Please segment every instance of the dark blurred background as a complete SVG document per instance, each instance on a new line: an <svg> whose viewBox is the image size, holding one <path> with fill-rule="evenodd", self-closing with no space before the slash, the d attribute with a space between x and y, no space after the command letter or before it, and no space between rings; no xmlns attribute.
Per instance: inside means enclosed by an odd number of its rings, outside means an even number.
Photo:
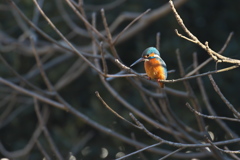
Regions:
<svg viewBox="0 0 240 160"><path fill-rule="evenodd" d="M203 42L208 41L211 48L216 51L220 50L225 42L230 32L235 32L223 55L232 58L240 59L240 0L234 0L230 1L222 0L189 0L177 9L189 30ZM68 157L70 152L74 149L79 141L80 149L75 155L78 159L113 159L120 152L127 154L138 149L93 128L67 112L53 107L48 107L50 112L47 126L57 146L64 157ZM184 34L183 30L179 27L173 14L170 13L160 19L152 23L136 35L116 46L117 51L123 63L128 66L141 56L142 51L147 47L156 45L156 35L159 31L161 34L160 48L161 56L165 61L169 70L174 69L177 71L168 75L168 79L175 79L180 77L176 56L176 49L180 50L181 56L186 73L192 70L193 57L192 55L195 51L198 56L199 64L209 58L208 54L198 46L179 37L175 33L174 29L178 29L180 33ZM149 144L155 143L155 141L150 139L141 131L135 129L119 119L106 109L95 95L95 91L99 91L103 98L112 107L121 115L130 119L128 115L130 111L125 108L117 101L113 97L102 84L96 72L89 68L79 77L59 91L60 95L69 103L82 113L86 115L93 120L111 129L128 137L131 137L131 132L135 134L136 138ZM25 146L32 134L38 122L32 103L26 105L30 98L21 94L21 101L14 106L16 112L22 108L25 108L7 124L0 128L0 139L8 151L20 149ZM239 94L240 90L239 80L240 78L239 69L224 72L213 76L226 98L238 109L240 104ZM110 25L123 11L141 13L150 8L153 10L167 3L167 0L160 1L156 0L127 0L114 9L106 10L105 14ZM0 1L0 31L18 40L23 33L9 9L3 6L8 6L8 1ZM145 113L142 98L134 89L129 82L122 78L118 78L110 82L111 84L125 100L140 110ZM1 54L19 74L23 75L27 73L35 63L35 58L13 50L9 52L1 50ZM232 113L228 110L226 106L215 92L208 78L203 76L203 81L208 93L209 98L212 105L218 115L232 117ZM196 122L192 120L192 114L185 106L186 100L178 97L169 96L172 108L182 120L194 128ZM71 31L65 23L60 15L55 8L57 1L44 1L43 9L63 34L66 35ZM76 55L60 64L47 71L49 78L54 84L61 75L75 61ZM23 0L21 1L15 1L21 10L30 18L34 7L32 0ZM40 16L38 26L44 31L55 39L60 40L59 36L51 29L46 21ZM3 63L0 61L0 76L10 80L13 76ZM207 125L214 133L217 139L221 139L224 137L219 130L212 125L212 121L206 120ZM100 5L112 2L109 0L89 0L84 2L85 6L94 5ZM42 156L36 148L34 147L30 155L22 159L42 159ZM202 98L197 85L196 80L190 80L191 85L203 106ZM47 89L39 75L30 81L44 89ZM165 84L166 86L175 89L184 90L183 82ZM201 73L216 69L213 61L200 70ZM97 24L100 30L104 29L102 24L99 10L96 10L97 18ZM76 37L70 40L75 44L78 45L91 42L81 41L81 37ZM111 63L113 62L108 61L109 66L109 73L115 73L120 70ZM146 152L143 152L148 159L156 159L161 156ZM79 20L69 7L66 7L75 23ZM239 133L238 124L234 123L228 123L231 128L237 133ZM139 72L144 72L143 68L143 64L138 64L133 68ZM115 32L121 31L130 21L124 21ZM6 96L4 95L6 87L3 87L1 94L1 104ZM105 148L108 152L107 157L99 158ZM90 9L86 9L86 15L90 17L93 11ZM217 64L219 69L230 65L227 64ZM49 43L41 36L37 37L44 42ZM5 104L0 108L0 112L3 112ZM138 159L138 156L134 156L128 159ZM43 144L48 142L42 140ZM152 128L146 124L150 129Z"/></svg>

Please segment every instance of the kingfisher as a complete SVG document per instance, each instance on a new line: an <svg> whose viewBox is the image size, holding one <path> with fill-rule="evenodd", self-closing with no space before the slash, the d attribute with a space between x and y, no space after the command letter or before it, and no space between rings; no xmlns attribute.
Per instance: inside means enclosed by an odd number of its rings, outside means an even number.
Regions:
<svg viewBox="0 0 240 160"><path fill-rule="evenodd" d="M166 65L164 61L160 56L160 52L154 47L150 47L146 49L145 49L143 53L142 52L142 57L140 58L136 61L129 67L131 67L140 62L144 61L144 66L147 76L151 79L157 80L157 81L161 88L164 88L164 83L159 81L162 80L166 80L167 76L167 70Z"/></svg>

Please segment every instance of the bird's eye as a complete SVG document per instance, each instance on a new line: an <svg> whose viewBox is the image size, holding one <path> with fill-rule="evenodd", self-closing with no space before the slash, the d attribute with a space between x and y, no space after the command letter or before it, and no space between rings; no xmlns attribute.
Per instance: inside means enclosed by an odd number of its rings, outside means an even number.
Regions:
<svg viewBox="0 0 240 160"><path fill-rule="evenodd" d="M145 55L148 57L149 57L149 54Z"/></svg>

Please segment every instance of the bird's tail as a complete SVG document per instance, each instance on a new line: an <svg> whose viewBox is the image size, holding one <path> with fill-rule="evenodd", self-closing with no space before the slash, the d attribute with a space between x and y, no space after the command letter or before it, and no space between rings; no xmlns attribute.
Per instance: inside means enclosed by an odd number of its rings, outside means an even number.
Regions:
<svg viewBox="0 0 240 160"><path fill-rule="evenodd" d="M164 89L164 83L162 82L158 82L158 83L162 89L163 87Z"/></svg>

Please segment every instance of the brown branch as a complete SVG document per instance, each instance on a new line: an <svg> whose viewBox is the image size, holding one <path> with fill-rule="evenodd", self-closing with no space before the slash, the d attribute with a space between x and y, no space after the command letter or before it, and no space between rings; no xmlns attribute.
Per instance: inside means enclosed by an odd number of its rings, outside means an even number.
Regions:
<svg viewBox="0 0 240 160"><path fill-rule="evenodd" d="M35 90L48 95L52 95L52 93L45 91L39 88L28 81L23 77L14 69L13 68L2 56L0 53L0 58L1 60L14 75L21 80L21 82L25 83L27 85Z"/></svg>
<svg viewBox="0 0 240 160"><path fill-rule="evenodd" d="M104 57L104 54L103 43L100 43L100 48L101 46L100 53L102 58L103 70L105 76L107 77L108 69L107 65L106 60Z"/></svg>
<svg viewBox="0 0 240 160"><path fill-rule="evenodd" d="M115 38L113 42L113 45L115 45L120 37L127 31L125 30L127 30L137 21L145 15L151 10L149 9L147 10L141 14L128 24Z"/></svg>
<svg viewBox="0 0 240 160"><path fill-rule="evenodd" d="M233 113L233 114L239 118L240 118L240 112L237 111L234 107L225 97L222 93L217 85L214 80L212 76L213 75L210 75L208 76L214 88L214 89L219 96L220 96L223 101L227 106Z"/></svg>
<svg viewBox="0 0 240 160"><path fill-rule="evenodd" d="M175 79L167 80L160 80L160 82L169 83L173 83L177 82L184 81L191 79L193 79L199 77L205 76L218 73L225 72L230 70L235 69L239 67L238 65L234 65L234 66L227 67L222 69L211 71L206 72L201 74L199 74L192 76ZM115 59L116 64L121 68L125 70L130 73L131 73L137 76L138 77L145 79L147 79L147 80L149 79L145 76L144 75L146 74L140 74L132 70L128 67L122 63L117 59ZM114 77L114 75L108 75L106 76L113 77ZM121 75L117 76L115 77L125 77ZM130 75L126 75L126 77L131 77L131 74Z"/></svg>
<svg viewBox="0 0 240 160"><path fill-rule="evenodd" d="M186 89L189 94L190 98L191 101L195 110L201 111L201 108L198 101L192 88L189 82L190 81L185 81L183 82ZM177 50L176 53L179 66L181 76L184 77L185 73L182 61L181 59L179 50ZM204 125L205 127L205 124L202 118L203 117L200 117L196 116L196 120L198 124L199 130L202 132L206 131L205 130Z"/></svg>
<svg viewBox="0 0 240 160"><path fill-rule="evenodd" d="M222 54L224 52L228 45L230 41L231 40L234 33L235 32L230 32L230 34L229 34L227 39L220 51L217 53Z"/></svg>
<svg viewBox="0 0 240 160"><path fill-rule="evenodd" d="M98 98L103 104L106 108L119 118L126 122L132 126L138 128L139 128L139 127L126 119L120 115L115 111L103 100L98 91L95 92L95 93Z"/></svg>
<svg viewBox="0 0 240 160"><path fill-rule="evenodd" d="M150 145L139 150L138 150L126 155L116 159L117 160L122 160L123 159L131 156L139 153L149 149L150 148L158 146L162 144L162 142L157 143L152 145Z"/></svg>
<svg viewBox="0 0 240 160"><path fill-rule="evenodd" d="M34 55L37 63L37 65L40 71L40 73L49 91L52 92L53 90L52 86L48 78L47 77L46 73L45 73L40 59L35 47L33 39L30 37L31 44L33 52Z"/></svg>
<svg viewBox="0 0 240 160"><path fill-rule="evenodd" d="M163 160L167 158L180 151L186 148L184 147L180 148L179 148L172 152L159 159L159 160Z"/></svg>
<svg viewBox="0 0 240 160"><path fill-rule="evenodd" d="M66 23L65 24L69 26L73 32L81 36L84 36L88 38L90 37L87 31L86 30L81 28L75 23L74 22L70 17L66 10L65 9L63 5L63 1L61 1L55 0L56 4L58 8L59 12L61 15L63 19Z"/></svg>
<svg viewBox="0 0 240 160"><path fill-rule="evenodd" d="M43 147L39 141L38 139L36 142L37 146L40 151L44 156L45 159L47 160L51 160L51 159L44 147Z"/></svg>
<svg viewBox="0 0 240 160"><path fill-rule="evenodd" d="M186 105L191 111L199 116L210 119L217 120L218 119L231 121L240 122L240 119L232 118L217 116L215 116L211 115L211 116L203 114L199 112L192 108L190 104L188 103L186 103Z"/></svg>
<svg viewBox="0 0 240 160"><path fill-rule="evenodd" d="M47 121L43 119L45 118L43 117L44 116L46 117L46 114L48 114L46 108L45 111L44 115L42 117L42 114L41 114L37 99L35 97L34 99L34 103L35 111L37 115L37 116L39 122L42 127L43 132L51 148L51 149L56 156L59 160L63 160L63 158L56 146L56 145L53 140L47 128L44 123L44 121Z"/></svg>
<svg viewBox="0 0 240 160"><path fill-rule="evenodd" d="M156 35L156 47L159 52L160 50L160 43L161 33L159 31Z"/></svg>
<svg viewBox="0 0 240 160"><path fill-rule="evenodd" d="M236 160L240 160L240 158L236 155L233 153L229 153L230 156ZM229 149L227 146L224 146L225 151L226 150L230 150Z"/></svg>
<svg viewBox="0 0 240 160"><path fill-rule="evenodd" d="M152 133L148 130L147 129L141 122L137 120L135 116L131 113L129 114L130 116L133 120L141 129L142 130L149 136L155 140L159 142L163 142L165 144L176 147L185 147L196 148L209 147L212 145L210 144L206 144L208 143L204 144L201 143L197 144L188 144L173 142L166 140ZM223 145L231 143L235 143L240 141L240 138L235 138L237 139L233 139L224 141L219 141L214 143L214 145Z"/></svg>
<svg viewBox="0 0 240 160"><path fill-rule="evenodd" d="M217 146L207 137L206 136L206 140L210 143L212 147L222 152L227 153L236 154L240 154L240 151L239 150L235 151L228 150L222 149Z"/></svg>

